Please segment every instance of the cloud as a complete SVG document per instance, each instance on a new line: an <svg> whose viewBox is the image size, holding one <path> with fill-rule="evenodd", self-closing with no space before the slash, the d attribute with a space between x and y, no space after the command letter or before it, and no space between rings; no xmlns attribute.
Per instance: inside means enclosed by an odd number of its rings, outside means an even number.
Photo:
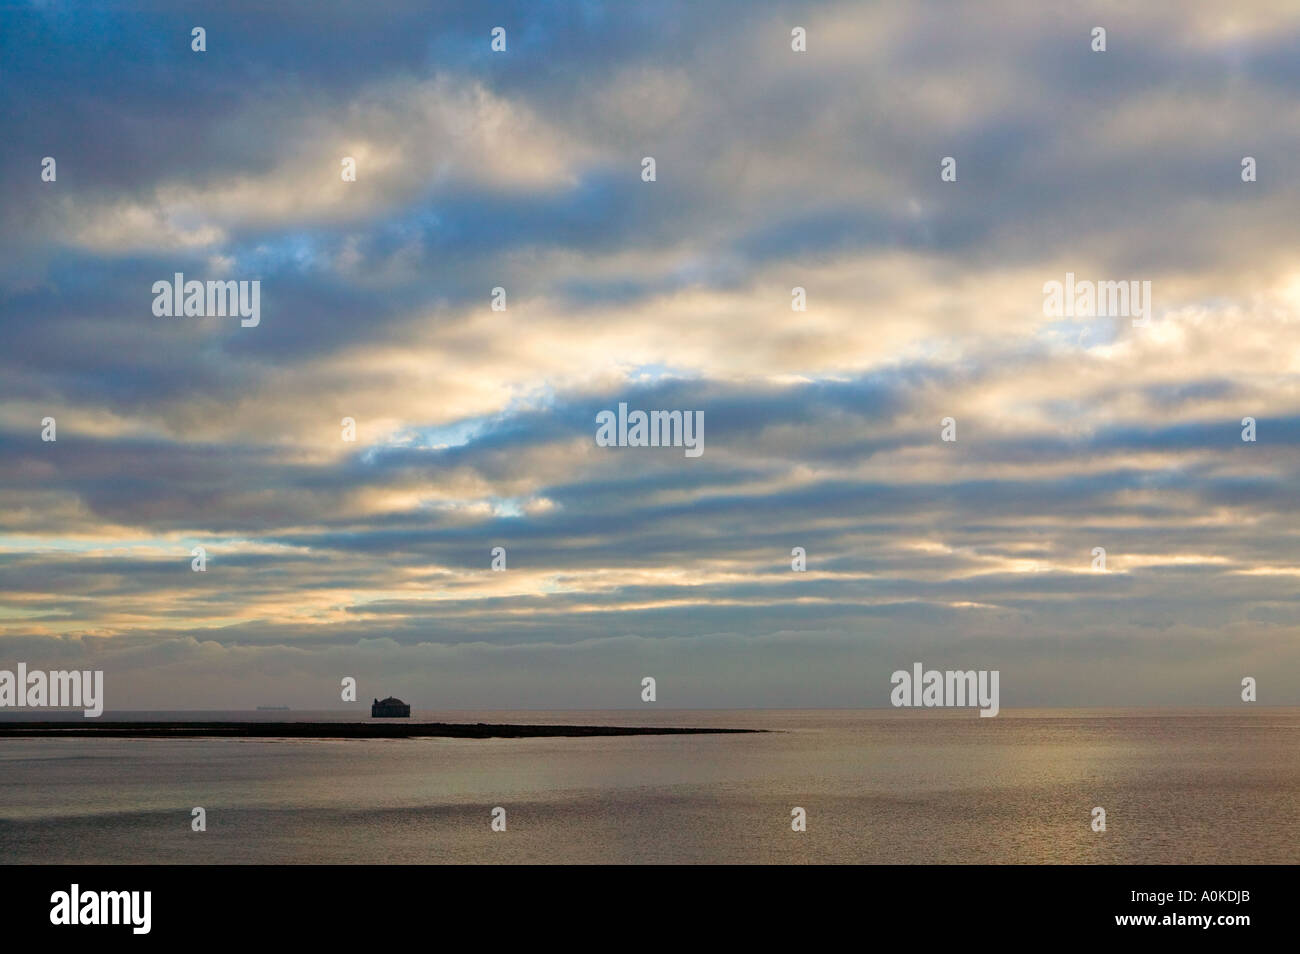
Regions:
<svg viewBox="0 0 1300 954"><path fill-rule="evenodd" d="M911 661L1003 670L1007 705L1231 703L1242 675L1270 674L1269 702L1300 701L1295 652L1297 369L1300 282L1288 244L1300 198L1291 176L1300 18L1286 3L1220 9L1102 4L1064 16L1008 3L962 12L945 5L777 4L501 7L510 51L495 55L477 7L399 4L380 22L328 3L309 27L252 4L210 13L208 53L189 52L187 17L159 4L132 14L22 11L0 47L17 79L0 92L0 121L24 134L0 163L0 510L0 651L15 658L102 661L118 706L333 705L342 674L445 705L627 705L647 671L676 705L883 705L889 671ZM262 324L153 317L151 285L175 274L261 281ZM595 446L595 414L619 404L705 412L706 453ZM1044 315L1043 283L1078 278L1152 282L1151 323ZM789 50L794 16L810 35L806 55ZM1108 25L1108 53L1088 49L1094 23ZM40 181L42 156L58 158L57 182ZM1240 181L1245 155L1259 160L1259 182ZM188 568L196 545L211 554L205 574ZM507 548L507 572L489 569L491 547ZM339 177L342 156L359 160L355 184ZM957 182L939 180L942 157L957 158ZM807 549L808 572L790 570L792 547ZM58 441L39 440L44 417L58 419ZM944 417L957 419L958 441L939 440ZM1255 418L1259 440L1242 442L1242 418ZM657 181L639 178L646 155L657 158Z"/></svg>

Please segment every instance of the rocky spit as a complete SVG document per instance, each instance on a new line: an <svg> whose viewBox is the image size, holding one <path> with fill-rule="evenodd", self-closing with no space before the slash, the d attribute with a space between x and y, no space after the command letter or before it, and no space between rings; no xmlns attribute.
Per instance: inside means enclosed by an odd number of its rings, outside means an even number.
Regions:
<svg viewBox="0 0 1300 954"><path fill-rule="evenodd" d="M386 738L516 738L723 734L758 733L766 730L719 728L623 726L490 724L482 723L408 723L386 721L380 722L83 722L64 721L0 722L0 738L38 737L81 738L191 738L214 737L247 738L355 739Z"/></svg>

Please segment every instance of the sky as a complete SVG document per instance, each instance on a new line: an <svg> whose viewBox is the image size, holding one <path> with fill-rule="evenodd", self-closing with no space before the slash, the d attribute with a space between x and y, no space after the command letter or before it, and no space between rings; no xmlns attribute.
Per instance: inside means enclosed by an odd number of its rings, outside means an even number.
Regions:
<svg viewBox="0 0 1300 954"><path fill-rule="evenodd" d="M0 4L0 668L103 669L111 709L342 708L340 680L355 677L361 702L394 694L421 708L641 708L641 679L655 677L659 707L887 706L894 669L999 669L1002 706L1241 705L1241 679L1257 678L1259 704L1299 704L1300 259L1300 8L1291 0L1224 3L645 3ZM705 449L597 446L596 414L619 407L703 412ZM260 281L260 320L155 316L153 284L185 279ZM1044 285L1081 280L1150 282L1150 318L1048 315Z"/></svg>

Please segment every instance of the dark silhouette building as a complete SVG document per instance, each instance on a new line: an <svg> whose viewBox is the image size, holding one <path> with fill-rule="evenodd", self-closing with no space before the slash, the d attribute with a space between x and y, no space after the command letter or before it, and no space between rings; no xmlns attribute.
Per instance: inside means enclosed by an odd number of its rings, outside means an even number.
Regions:
<svg viewBox="0 0 1300 954"><path fill-rule="evenodd" d="M371 714L373 718L387 718L410 717L410 705L403 702L395 697L389 697L381 701L376 698L372 704Z"/></svg>

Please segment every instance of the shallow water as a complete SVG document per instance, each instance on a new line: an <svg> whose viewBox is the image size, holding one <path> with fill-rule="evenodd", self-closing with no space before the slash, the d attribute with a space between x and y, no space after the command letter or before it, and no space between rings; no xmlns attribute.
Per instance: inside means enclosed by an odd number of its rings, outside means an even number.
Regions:
<svg viewBox="0 0 1300 954"><path fill-rule="evenodd" d="M499 740L352 740L342 741L13 739L0 741L0 860L9 863L527 862L1290 863L1300 862L1300 708L1148 710L1005 710L997 718L979 718L973 710L645 710L626 711L416 712L415 718L433 721L699 725L772 728L763 735ZM192 713L137 713L150 719L355 719L351 712ZM497 805L507 810L507 832L490 831L490 812ZM791 832L791 808L807 809L808 831ZM193 806L207 809L207 832L190 831ZM1107 832L1089 828L1093 806L1107 809Z"/></svg>

